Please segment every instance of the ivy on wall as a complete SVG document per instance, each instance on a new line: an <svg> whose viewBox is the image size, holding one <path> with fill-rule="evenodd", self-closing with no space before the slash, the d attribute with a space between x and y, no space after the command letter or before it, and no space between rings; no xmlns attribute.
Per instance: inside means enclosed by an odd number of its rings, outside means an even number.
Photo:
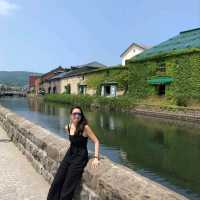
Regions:
<svg viewBox="0 0 200 200"><path fill-rule="evenodd" d="M62 93L66 94L70 94L70 84L67 84L65 87L65 91Z"/></svg>
<svg viewBox="0 0 200 200"><path fill-rule="evenodd" d="M100 70L94 73L84 75L88 78L83 82L86 83L88 87L93 89L97 90L97 94L101 93L100 92L100 84L106 81L116 81L118 84L117 88L121 90L125 90L125 94L128 89L128 69L121 66L117 67L104 70Z"/></svg>
<svg viewBox="0 0 200 200"><path fill-rule="evenodd" d="M154 76L159 75L170 76L174 78L174 81L167 86L165 95L168 97L173 98L177 100L185 98L186 99L191 98L200 99L200 52L197 51L191 52L189 50L187 54L182 54L167 56L163 58L159 58L134 62L127 62L128 69L129 73L128 77L129 91L129 95L136 97L143 97L148 96L152 94L157 94L154 86L147 84L147 80ZM161 59L165 64L166 68L165 72L157 72L158 63Z"/></svg>
<svg viewBox="0 0 200 200"><path fill-rule="evenodd" d="M129 62L128 67L128 72L129 70L128 79L129 91L129 95L132 96L139 98L141 98L154 93L155 89L155 88L151 86L147 83L147 79L153 76L157 66L156 65L154 62L150 62L146 61L148 62L143 62L131 64Z"/></svg>

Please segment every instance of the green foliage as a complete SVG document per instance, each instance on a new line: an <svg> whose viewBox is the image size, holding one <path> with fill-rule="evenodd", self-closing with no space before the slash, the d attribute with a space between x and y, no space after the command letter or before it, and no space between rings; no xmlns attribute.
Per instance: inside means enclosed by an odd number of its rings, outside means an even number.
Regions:
<svg viewBox="0 0 200 200"><path fill-rule="evenodd" d="M63 94L70 94L70 85L69 84L65 86L65 92L64 90Z"/></svg>
<svg viewBox="0 0 200 200"><path fill-rule="evenodd" d="M100 96L102 97L98 97L95 99L97 104L101 106L102 107L106 106L107 108L108 106L109 110L119 110L124 109L131 108L135 106L135 102L134 99L127 96L120 96L110 97L106 97Z"/></svg>
<svg viewBox="0 0 200 200"><path fill-rule="evenodd" d="M166 70L165 72L156 71L159 59L137 62L128 62L129 76L128 83L129 81L129 93L130 95L138 98L145 97L156 94L155 86L148 84L146 80L159 75L169 76L174 78L174 81L168 85L166 85L166 89L165 96L170 99L174 99L177 105L182 105L187 106L190 99L196 99L200 100L200 52L196 51L192 53L188 51L188 54L173 55L163 58L159 58L165 62Z"/></svg>
<svg viewBox="0 0 200 200"><path fill-rule="evenodd" d="M132 108L135 106L135 102L134 98L127 96L106 97L100 96L82 95L62 94L48 94L44 96L44 101L46 101L60 103L75 105L81 105L81 106L90 108L92 103L93 104L98 106L101 108L106 108L109 110L120 110L125 109Z"/></svg>
<svg viewBox="0 0 200 200"><path fill-rule="evenodd" d="M101 92L101 88L100 85L97 85L96 90L96 95L99 96L100 96Z"/></svg>
<svg viewBox="0 0 200 200"><path fill-rule="evenodd" d="M32 75L42 75L39 73L30 72L22 71L0 71L0 84L4 84L10 86L19 86L21 87L28 84L29 76Z"/></svg>
<svg viewBox="0 0 200 200"><path fill-rule="evenodd" d="M85 82L90 88L97 89L97 94L100 94L99 87L102 82L107 81L116 81L118 84L118 89L125 90L125 92L127 91L128 87L128 69L124 67L120 66L118 67L109 68L107 69L98 71L94 73L89 74L86 81Z"/></svg>
<svg viewBox="0 0 200 200"><path fill-rule="evenodd" d="M100 84L102 82L106 79L105 74L103 72L99 72L97 73L93 73L89 75L87 80L85 82L89 88L96 89Z"/></svg>
<svg viewBox="0 0 200 200"><path fill-rule="evenodd" d="M187 107L188 106L188 102L189 102L188 98L183 95L178 95L180 96L176 96L176 105L180 106L184 106Z"/></svg>
<svg viewBox="0 0 200 200"><path fill-rule="evenodd" d="M80 105L85 107L89 107L90 105L93 101L94 97L89 95L80 95L64 94L48 94L44 96L44 101L56 102L60 103L76 105Z"/></svg>
<svg viewBox="0 0 200 200"><path fill-rule="evenodd" d="M192 99L196 99L200 100L200 58L199 53L194 53L196 54L190 54L182 56L177 59L174 58L170 61L174 63L174 67L171 70L175 80L171 88L174 98L177 100L177 103L182 102L188 102L182 104L188 104L189 100Z"/></svg>
<svg viewBox="0 0 200 200"><path fill-rule="evenodd" d="M200 51L200 49L198 48L192 47L194 48L190 48L176 49L172 50L168 52L161 52L154 54L156 55L150 56L145 56L144 53L139 55L136 58L136 56L129 60L127 61L130 62L139 62L144 61L144 62L148 60L158 60L162 58L167 59L167 57L172 57L186 54L195 53L199 53ZM146 52L145 53L146 55Z"/></svg>
<svg viewBox="0 0 200 200"><path fill-rule="evenodd" d="M130 95L135 97L136 98L143 98L147 96L148 94L152 94L154 92L154 88L150 87L148 83L147 82L148 77L151 77L157 66L152 63L153 64L149 64L149 62L145 63L137 63L133 65L128 64L129 73L128 77L129 93Z"/></svg>

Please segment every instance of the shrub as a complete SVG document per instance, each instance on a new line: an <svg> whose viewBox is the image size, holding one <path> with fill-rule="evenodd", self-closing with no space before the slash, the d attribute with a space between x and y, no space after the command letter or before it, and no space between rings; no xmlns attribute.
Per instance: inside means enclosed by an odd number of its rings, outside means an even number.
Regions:
<svg viewBox="0 0 200 200"><path fill-rule="evenodd" d="M127 96L105 97L103 96L79 95L65 94L64 94L48 94L44 96L44 101L47 101L61 103L75 105L81 105L81 106L90 108L91 106L91 104L98 104L100 107L109 109L110 110L118 110L130 108L135 106L135 102L134 98Z"/></svg>
<svg viewBox="0 0 200 200"><path fill-rule="evenodd" d="M176 105L181 106L187 107L189 102L189 98L185 96L180 96L182 95L176 97Z"/></svg>

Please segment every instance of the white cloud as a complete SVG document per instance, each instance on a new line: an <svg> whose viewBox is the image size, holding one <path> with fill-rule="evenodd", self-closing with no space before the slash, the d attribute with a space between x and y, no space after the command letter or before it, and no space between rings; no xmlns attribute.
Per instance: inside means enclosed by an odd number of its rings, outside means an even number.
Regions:
<svg viewBox="0 0 200 200"><path fill-rule="evenodd" d="M8 2L8 0L0 0L0 15L1 15L5 16L10 14L17 10L19 8L16 4Z"/></svg>

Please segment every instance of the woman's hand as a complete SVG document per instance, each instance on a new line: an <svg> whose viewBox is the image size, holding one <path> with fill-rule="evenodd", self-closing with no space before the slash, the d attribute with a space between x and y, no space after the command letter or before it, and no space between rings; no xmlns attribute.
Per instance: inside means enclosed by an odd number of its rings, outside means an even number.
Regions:
<svg viewBox="0 0 200 200"><path fill-rule="evenodd" d="M97 168L97 167L100 163L100 161L96 158L95 157L92 161L92 168Z"/></svg>

